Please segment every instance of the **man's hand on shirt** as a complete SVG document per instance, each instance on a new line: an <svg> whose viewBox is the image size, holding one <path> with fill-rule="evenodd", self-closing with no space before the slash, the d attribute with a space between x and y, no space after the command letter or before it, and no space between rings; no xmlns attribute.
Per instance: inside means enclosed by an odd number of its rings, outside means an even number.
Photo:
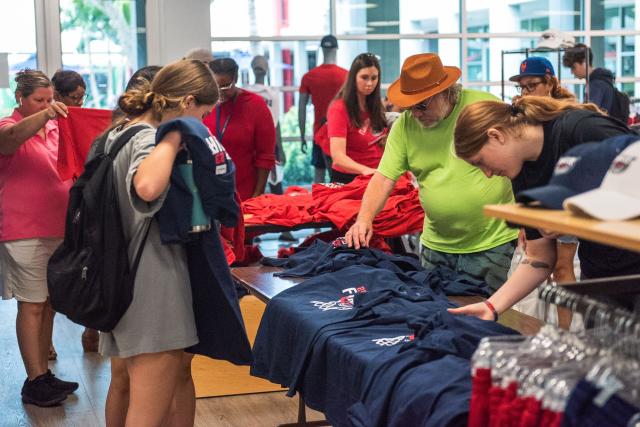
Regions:
<svg viewBox="0 0 640 427"><path fill-rule="evenodd" d="M373 233L372 228L372 223L359 220L357 220L353 226L349 229L345 235L346 242L348 247L354 247L355 249L359 249L362 247L368 247Z"/></svg>
<svg viewBox="0 0 640 427"><path fill-rule="evenodd" d="M373 175L376 171L378 169L370 168L366 168L362 173L362 175Z"/></svg>

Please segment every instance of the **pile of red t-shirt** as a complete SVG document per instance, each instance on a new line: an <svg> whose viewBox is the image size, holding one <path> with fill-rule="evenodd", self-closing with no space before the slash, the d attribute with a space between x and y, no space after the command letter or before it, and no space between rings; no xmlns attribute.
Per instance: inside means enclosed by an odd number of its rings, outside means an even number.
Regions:
<svg viewBox="0 0 640 427"><path fill-rule="evenodd" d="M364 193L371 177L367 176L358 176L353 182L344 185L338 184L313 184L311 193L300 187L290 187L284 195L267 194L243 202L245 224L269 224L290 227L315 222L331 222L340 230L344 231L354 222L359 211ZM424 213L419 200L418 191L404 175L397 182L384 207L376 217L373 224L374 234L380 237L397 237L405 234L421 232L423 223Z"/></svg>
<svg viewBox="0 0 640 427"><path fill-rule="evenodd" d="M370 180L371 176L359 176L350 183L341 186L320 184L315 184L312 188L313 203L309 206L309 211L317 221L331 221L338 229L346 229L354 222L359 211L364 193ZM422 231L424 212L420 204L418 193L418 189L414 187L410 180L403 176L397 182L384 207L374 219L373 227L374 233L382 237L397 237L402 235Z"/></svg>
<svg viewBox="0 0 640 427"><path fill-rule="evenodd" d="M470 402L470 410L468 422L468 427L561 427L563 414L542 408L541 402L533 397L518 396L518 382L510 382L506 388L498 385L492 385L491 369L483 368L475 368L472 380L472 390Z"/></svg>
<svg viewBox="0 0 640 427"><path fill-rule="evenodd" d="M246 200L243 205L244 220L246 224L268 224L289 227L307 223L314 222L314 219L308 211L308 207L312 199L311 195L308 190L301 187L292 186L287 189L284 195L265 194L258 197Z"/></svg>

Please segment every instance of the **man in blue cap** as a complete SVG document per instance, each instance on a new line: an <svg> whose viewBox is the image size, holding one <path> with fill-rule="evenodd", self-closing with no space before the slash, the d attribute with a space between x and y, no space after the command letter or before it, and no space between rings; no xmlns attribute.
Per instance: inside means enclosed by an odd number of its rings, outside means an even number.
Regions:
<svg viewBox="0 0 640 427"><path fill-rule="evenodd" d="M574 95L562 87L559 81L555 75L554 69L550 61L544 57L532 56L522 61L520 65L520 70L519 74L512 76L509 80L518 83L516 87L522 96L549 96L556 99L567 98L574 98Z"/></svg>

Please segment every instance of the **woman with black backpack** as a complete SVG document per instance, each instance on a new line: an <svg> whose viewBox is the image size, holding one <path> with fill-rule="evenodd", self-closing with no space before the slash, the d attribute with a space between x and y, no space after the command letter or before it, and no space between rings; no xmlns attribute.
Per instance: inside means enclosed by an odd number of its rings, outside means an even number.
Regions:
<svg viewBox="0 0 640 427"><path fill-rule="evenodd" d="M118 153L114 161L115 179L124 234L129 242L129 257L131 261L143 241L135 282L132 302L113 330L107 333L100 333L100 352L125 364L129 378L130 396L120 394L111 386L107 399L107 425L192 425L195 414L195 394L190 373L191 355L183 350L198 343L192 303L192 299L185 247L179 244L165 245L161 243L158 224L154 216L161 208L167 194L174 161L181 148L181 136L179 132L169 132L156 146L156 128L163 123L178 117L193 117L201 120L210 113L218 99L217 85L208 67L199 61L183 60L164 66L150 83L146 82L126 92L119 99L118 105L127 116L109 132L106 145L106 150L132 126L143 126Z"/></svg>

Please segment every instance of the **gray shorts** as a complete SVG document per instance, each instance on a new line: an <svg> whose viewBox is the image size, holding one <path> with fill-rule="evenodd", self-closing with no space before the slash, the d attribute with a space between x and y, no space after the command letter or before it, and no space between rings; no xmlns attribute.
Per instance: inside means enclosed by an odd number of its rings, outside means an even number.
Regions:
<svg viewBox="0 0 640 427"><path fill-rule="evenodd" d="M2 299L15 299L22 302L39 303L44 302L48 299L47 276L47 266L49 259L55 250L63 240L59 238L35 238L10 241L0 243L0 267L3 284Z"/></svg>
<svg viewBox="0 0 640 427"><path fill-rule="evenodd" d="M433 268L437 266L445 266L456 272L464 273L475 279L486 282L493 293L506 281L517 240L515 240L493 248L479 252L464 254L453 254L433 250L423 246L421 252L421 264L426 268Z"/></svg>

